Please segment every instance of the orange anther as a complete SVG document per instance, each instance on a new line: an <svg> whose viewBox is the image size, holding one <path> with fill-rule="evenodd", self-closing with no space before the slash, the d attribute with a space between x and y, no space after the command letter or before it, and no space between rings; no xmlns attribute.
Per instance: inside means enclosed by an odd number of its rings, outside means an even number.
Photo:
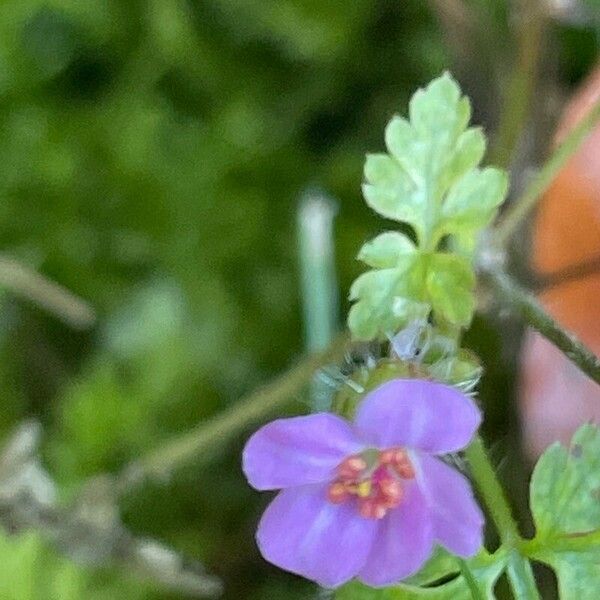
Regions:
<svg viewBox="0 0 600 600"><path fill-rule="evenodd" d="M359 511L361 515L365 518L372 519L381 519L387 514L387 510L386 505L375 499L369 499L364 499L359 502Z"/></svg>
<svg viewBox="0 0 600 600"><path fill-rule="evenodd" d="M339 476L343 479L355 479L368 467L366 462L361 456L350 456L340 464L337 470Z"/></svg>
<svg viewBox="0 0 600 600"><path fill-rule="evenodd" d="M399 503L403 495L403 491L400 482L392 478L388 479L385 479L379 482L379 486L383 499L388 506L390 505L395 506Z"/></svg>
<svg viewBox="0 0 600 600"><path fill-rule="evenodd" d="M329 487L327 492L327 496L329 501L335 504L339 504L345 502L350 496L349 492L344 484L340 482L333 482Z"/></svg>
<svg viewBox="0 0 600 600"><path fill-rule="evenodd" d="M394 468L397 473L401 477L405 479L412 479L415 477L415 473L414 468L407 456L405 456L402 460L395 463Z"/></svg>

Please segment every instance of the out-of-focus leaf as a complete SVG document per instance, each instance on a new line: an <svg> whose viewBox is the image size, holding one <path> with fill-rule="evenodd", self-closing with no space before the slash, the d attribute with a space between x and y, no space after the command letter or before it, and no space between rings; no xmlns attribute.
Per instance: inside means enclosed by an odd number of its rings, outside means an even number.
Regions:
<svg viewBox="0 0 600 600"><path fill-rule="evenodd" d="M38 534L30 533L8 538L3 532L0 536L0 597L4 600L80 600L84 598L91 600L107 600L119 597L126 597L132 600L146 598L149 588L138 582L115 581L109 571L92 573L57 554ZM102 587L98 586L103 581Z"/></svg>

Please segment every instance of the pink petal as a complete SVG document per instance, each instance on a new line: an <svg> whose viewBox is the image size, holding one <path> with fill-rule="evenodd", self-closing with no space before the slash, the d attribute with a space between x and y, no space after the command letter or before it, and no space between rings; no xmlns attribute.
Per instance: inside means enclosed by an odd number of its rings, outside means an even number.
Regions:
<svg viewBox="0 0 600 600"><path fill-rule="evenodd" d="M373 587L380 587L393 584L417 572L433 552L433 528L428 509L418 486L413 482L405 487L406 494L399 507L391 510L383 520L365 565L357 577L366 584Z"/></svg>
<svg viewBox="0 0 600 600"><path fill-rule="evenodd" d="M473 401L455 388L438 383L422 380L397 379L388 382L377 388L366 396L359 408L355 422L358 432L368 441L380 448L399 446L417 449L436 454L443 454L460 450L469 444L481 421L481 413Z"/></svg>
<svg viewBox="0 0 600 600"><path fill-rule="evenodd" d="M358 443L352 428L345 420L327 413L321 413L306 416L275 420L258 430L248 441L243 452L243 470L250 484L258 490L278 489L294 486L327 481L333 477L334 470L346 456L360 452L363 446Z"/></svg>
<svg viewBox="0 0 600 600"><path fill-rule="evenodd" d="M463 557L470 557L477 553L483 542L483 527L485 519L479 507L474 498L470 483L463 475L437 458L425 455L420 455L414 459L417 470L417 479L430 512L433 522L435 539L451 552Z"/></svg>
<svg viewBox="0 0 600 600"><path fill-rule="evenodd" d="M352 502L336 506L326 501L327 485L311 485L287 489L280 492L268 507L261 520L257 534L257 542L264 558L282 569L301 575L316 582L322 586L333 588L341 585L355 576L364 564L373 542L378 526L378 521L361 518Z"/></svg>

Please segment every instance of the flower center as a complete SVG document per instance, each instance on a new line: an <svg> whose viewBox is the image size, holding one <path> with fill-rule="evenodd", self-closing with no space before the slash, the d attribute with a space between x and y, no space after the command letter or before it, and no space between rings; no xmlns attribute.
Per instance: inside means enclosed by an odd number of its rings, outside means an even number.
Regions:
<svg viewBox="0 0 600 600"><path fill-rule="evenodd" d="M415 475L414 469L406 451L402 448L392 448L381 451L377 450L367 450L360 454L349 456L336 469L337 478L329 485L327 496L329 501L335 504L339 504L349 501L356 500L357 508L362 517L372 519L382 519L389 510L400 505L404 494L402 480L413 479Z"/></svg>

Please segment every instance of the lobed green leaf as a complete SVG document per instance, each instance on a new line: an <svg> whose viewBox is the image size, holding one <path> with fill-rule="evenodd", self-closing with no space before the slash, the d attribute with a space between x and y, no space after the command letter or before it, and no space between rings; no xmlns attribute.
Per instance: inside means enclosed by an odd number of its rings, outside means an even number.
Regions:
<svg viewBox="0 0 600 600"><path fill-rule="evenodd" d="M490 223L507 192L507 178L504 172L494 168L477 169L485 151L485 136L480 128L468 128L471 111L468 99L462 96L458 84L446 73L415 93L409 104L409 120L395 115L385 129L385 142L389 154L369 154L365 162L363 193L367 204L382 216L410 226L414 230L416 245L402 233L387 232L364 245L357 257L377 271L372 271L358 278L351 290L350 299L355 302L349 314L349 326L354 337L361 340L386 339L412 319L433 314L435 322L455 329L468 326L474 311L474 275L471 261L479 232Z"/></svg>
<svg viewBox="0 0 600 600"><path fill-rule="evenodd" d="M536 527L536 537L530 544L530 556L551 566L556 571L561 600L596 600L600 585L600 430L595 425L585 424L576 432L568 449L557 442L546 450L536 465L532 478L530 491L531 507Z"/></svg>
<svg viewBox="0 0 600 600"><path fill-rule="evenodd" d="M539 538L551 538L559 534L571 534L600 529L600 430L595 425L585 424L573 436L569 449L557 443L547 449L537 463L532 477L530 493L531 507Z"/></svg>

